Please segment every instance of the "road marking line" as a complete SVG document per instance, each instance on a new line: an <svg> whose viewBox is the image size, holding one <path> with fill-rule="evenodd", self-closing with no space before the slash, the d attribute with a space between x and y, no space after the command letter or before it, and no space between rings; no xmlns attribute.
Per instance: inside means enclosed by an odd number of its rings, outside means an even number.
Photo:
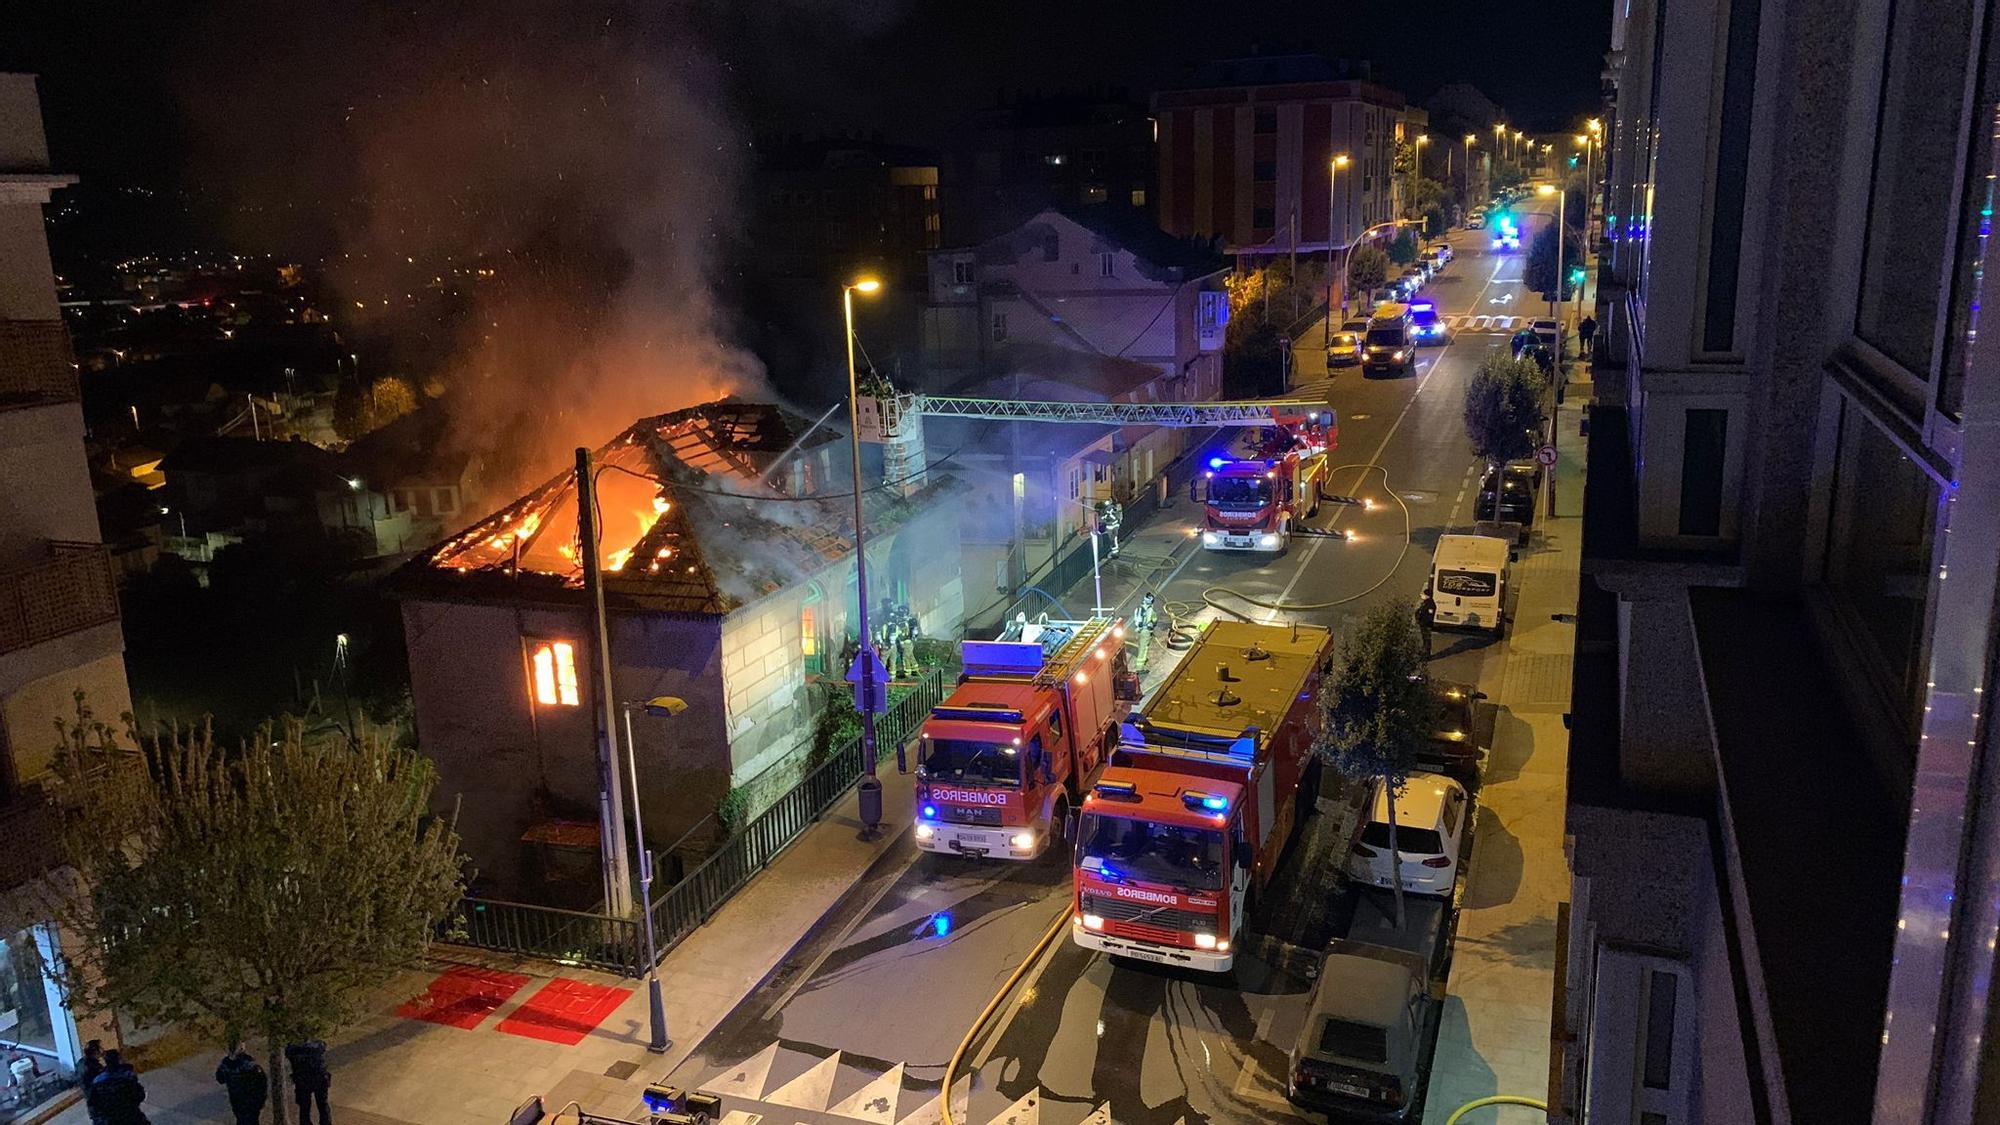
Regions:
<svg viewBox="0 0 2000 1125"><path fill-rule="evenodd" d="M1440 367L1442 359L1455 343L1452 339L1448 341L1435 355L1416 388L1366 463L1348 468L1359 468L1364 475L1356 480L1357 488L1367 471L1377 466L1379 459L1431 379ZM1274 601L1279 607L1285 604L1328 537L1316 536L1289 582ZM1503 261L1496 265L1493 273L1474 299L1475 308L1498 276ZM1264 619L1265 623L1275 622L1281 609L1269 609ZM1342 507L1328 523L1328 530L1332 529L1346 509Z"/></svg>

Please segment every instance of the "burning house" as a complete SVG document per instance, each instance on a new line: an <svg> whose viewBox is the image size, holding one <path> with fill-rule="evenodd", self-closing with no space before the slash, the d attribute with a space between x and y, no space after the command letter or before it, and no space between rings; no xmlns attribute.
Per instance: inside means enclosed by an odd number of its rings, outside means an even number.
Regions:
<svg viewBox="0 0 2000 1125"><path fill-rule="evenodd" d="M615 702L678 695L690 708L674 720L639 719L633 727L645 824L654 843L669 843L710 812L730 788L784 773L803 754L825 692L812 690L812 680L840 681L856 627L848 450L839 433L771 405L725 401L640 420L597 451L594 457ZM567 845L594 886L598 784L588 612L579 559L575 478L566 472L413 560L404 571L401 590L419 737L442 773L441 799L462 798L459 827L485 881L504 893L548 892L550 845ZM920 487L881 487L878 470L865 497L873 608L907 610L927 637L957 637L963 612L953 483L935 473Z"/></svg>

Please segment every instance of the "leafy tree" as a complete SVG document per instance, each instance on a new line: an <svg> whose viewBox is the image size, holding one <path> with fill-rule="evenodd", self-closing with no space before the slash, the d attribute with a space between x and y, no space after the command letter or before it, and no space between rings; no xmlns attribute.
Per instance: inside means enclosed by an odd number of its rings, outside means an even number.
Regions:
<svg viewBox="0 0 2000 1125"><path fill-rule="evenodd" d="M1574 295L1574 287L1569 276L1570 271L1581 266L1584 261L1584 245L1581 229L1566 223L1566 247L1563 257L1563 277L1556 278L1555 224L1551 222L1540 227L1531 240L1524 275L1525 284L1543 295L1545 299L1568 300ZM1557 281L1561 283L1560 296L1550 297L1558 292Z"/></svg>
<svg viewBox="0 0 2000 1125"><path fill-rule="evenodd" d="M1389 258L1398 265L1409 265L1415 261L1419 253L1417 239L1413 229L1407 225L1399 228L1396 236L1391 243L1388 253Z"/></svg>
<svg viewBox="0 0 2000 1125"><path fill-rule="evenodd" d="M1443 238L1447 232L1447 221L1441 204L1427 210L1424 215L1424 237L1431 239Z"/></svg>
<svg viewBox="0 0 2000 1125"><path fill-rule="evenodd" d="M1440 206L1447 197L1446 188L1437 181L1420 175L1414 182L1411 189L1410 217L1419 217Z"/></svg>
<svg viewBox="0 0 2000 1125"><path fill-rule="evenodd" d="M1377 605L1343 643L1339 661L1323 683L1321 692L1322 724L1314 752L1344 778L1360 784L1378 783L1388 792L1389 840L1397 926L1404 925L1404 904L1397 853L1395 797L1403 791L1420 749L1436 725L1435 703L1423 680L1424 644L1415 620L1415 606L1407 601L1393 600Z"/></svg>
<svg viewBox="0 0 2000 1125"><path fill-rule="evenodd" d="M1385 284L1390 264L1388 255L1378 247L1363 246L1354 250L1348 272L1352 290L1358 292L1372 291Z"/></svg>
<svg viewBox="0 0 2000 1125"><path fill-rule="evenodd" d="M333 423L336 434L345 440L352 441L415 410L418 405L418 392L408 380L393 376L384 376L365 388L353 383L343 383L335 397Z"/></svg>
<svg viewBox="0 0 2000 1125"><path fill-rule="evenodd" d="M1232 396L1256 396L1276 393L1282 389L1285 358L1282 332L1277 325L1269 322L1257 325L1243 336L1237 345L1226 350L1224 378Z"/></svg>
<svg viewBox="0 0 2000 1125"><path fill-rule="evenodd" d="M1466 431L1475 455L1485 460L1496 474L1504 463L1526 457L1536 449L1545 421L1543 402L1545 381L1538 366L1531 358L1511 358L1506 352L1494 351L1484 359L1467 386L1464 413ZM1493 517L1498 522L1501 490L1496 488Z"/></svg>
<svg viewBox="0 0 2000 1125"><path fill-rule="evenodd" d="M206 725L146 735L127 729L138 753L120 749L107 725L95 722L80 692L75 722L58 722L57 766L66 876L51 882L51 915L80 937L50 969L73 1003L90 1012L117 1011L145 1022L183 1026L225 1047L254 1035L267 1047L273 1092L283 1087L283 1044L330 1033L357 1014L372 992L421 955L461 894L463 862L454 826L427 811L436 776L428 760L378 739L312 740L295 719L268 726L233 750L218 745ZM272 1097L272 1120L283 1125L285 1098Z"/></svg>

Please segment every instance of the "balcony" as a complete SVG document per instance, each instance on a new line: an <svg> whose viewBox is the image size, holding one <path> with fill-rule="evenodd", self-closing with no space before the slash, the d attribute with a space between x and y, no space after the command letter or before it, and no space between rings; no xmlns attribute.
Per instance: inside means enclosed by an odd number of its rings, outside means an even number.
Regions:
<svg viewBox="0 0 2000 1125"><path fill-rule="evenodd" d="M0 573L0 654L9 653L119 619L119 609L115 577L108 549L101 544L54 541L43 543L43 558Z"/></svg>
<svg viewBox="0 0 2000 1125"><path fill-rule="evenodd" d="M80 389L66 328L60 320L0 320L0 410L7 410L80 401Z"/></svg>

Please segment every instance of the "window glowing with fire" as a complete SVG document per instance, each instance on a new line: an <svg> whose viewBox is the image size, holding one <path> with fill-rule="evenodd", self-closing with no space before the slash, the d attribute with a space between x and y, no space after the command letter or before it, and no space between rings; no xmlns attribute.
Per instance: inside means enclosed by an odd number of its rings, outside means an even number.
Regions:
<svg viewBox="0 0 2000 1125"><path fill-rule="evenodd" d="M536 643L531 650L531 667L534 696L539 705L574 707L580 705L574 648L570 642L554 641Z"/></svg>

